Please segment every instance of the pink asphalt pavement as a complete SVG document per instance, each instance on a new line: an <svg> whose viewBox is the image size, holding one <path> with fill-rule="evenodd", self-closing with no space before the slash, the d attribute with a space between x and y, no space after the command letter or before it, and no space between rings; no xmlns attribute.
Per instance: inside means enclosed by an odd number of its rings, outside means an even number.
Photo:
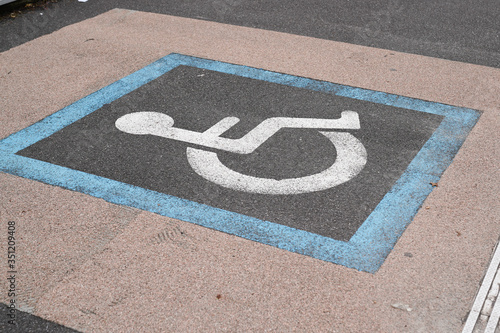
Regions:
<svg viewBox="0 0 500 333"><path fill-rule="evenodd" d="M366 273L141 210L116 205L90 196L7 174L0 173L0 221L16 221L19 309L83 332L289 332L459 332L463 327L500 235L499 173L500 157L500 70L492 68L306 37L163 15L116 9L91 19L70 26L0 54L0 139L19 131L68 105L172 52L179 53L479 110L483 113L454 160L382 266L375 274ZM1 292L0 302L8 302L7 293ZM7 242L2 242L1 253L7 253Z"/></svg>

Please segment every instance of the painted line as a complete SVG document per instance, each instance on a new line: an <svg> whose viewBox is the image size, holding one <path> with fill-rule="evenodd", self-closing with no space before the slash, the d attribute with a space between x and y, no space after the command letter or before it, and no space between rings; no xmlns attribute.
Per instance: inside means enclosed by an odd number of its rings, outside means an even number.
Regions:
<svg viewBox="0 0 500 333"><path fill-rule="evenodd" d="M432 189L429 182L436 182L449 165L480 116L479 111L327 82L315 80L238 65L177 54L170 54L134 73L74 103L30 126L0 141L0 171L85 193L117 204L130 206L204 226L297 253L372 273L377 271ZM348 242L339 241L315 234L190 201L86 173L17 155L15 153L54 133L98 109L162 75L180 65L184 65L301 88L412 110L440 115L444 117L440 125L413 160L404 173Z"/></svg>
<svg viewBox="0 0 500 333"><path fill-rule="evenodd" d="M492 259L488 268L485 276L481 285L463 329L461 333L471 333L473 332L484 304L488 295L488 291L489 291L491 287L498 269L500 265L500 248L497 243L497 247L495 251ZM497 297L495 308L496 309L498 304L500 304Z"/></svg>
<svg viewBox="0 0 500 333"><path fill-rule="evenodd" d="M485 333L495 333L496 329L498 328L498 324L500 319L500 301L497 294L494 306L489 318L485 331ZM500 272L497 272L497 275L500 275Z"/></svg>

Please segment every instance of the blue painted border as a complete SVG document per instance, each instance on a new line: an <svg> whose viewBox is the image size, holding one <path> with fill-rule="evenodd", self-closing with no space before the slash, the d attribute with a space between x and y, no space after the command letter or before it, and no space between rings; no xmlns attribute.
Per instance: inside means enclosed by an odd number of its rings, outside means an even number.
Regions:
<svg viewBox="0 0 500 333"><path fill-rule="evenodd" d="M315 80L248 67L177 54L171 54L74 103L30 126L0 141L0 171L99 197L111 203L130 206L204 226L297 253L372 273L377 271L432 189L429 182L437 182L454 157L480 116L479 111L389 94L375 91ZM50 135L111 102L164 74L179 65L186 65L296 87L304 88L331 94L444 116L443 121L420 151L400 178L348 242L339 241L315 234L190 201L86 173L17 155L15 153Z"/></svg>

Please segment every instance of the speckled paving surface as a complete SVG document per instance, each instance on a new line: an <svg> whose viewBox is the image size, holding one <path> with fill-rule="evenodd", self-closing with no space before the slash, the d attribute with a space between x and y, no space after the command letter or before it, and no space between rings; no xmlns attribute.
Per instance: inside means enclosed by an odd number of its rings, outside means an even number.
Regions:
<svg viewBox="0 0 500 333"><path fill-rule="evenodd" d="M16 221L18 309L79 331L90 332L163 331L282 331L351 332L459 332L467 316L499 236L499 120L500 70L486 67L274 32L162 15L116 9L35 40L0 54L0 122L0 137L4 138L171 53L178 53L457 106L481 111L482 115L453 161L378 271L374 274L363 272L138 209L113 204L91 196L7 174L0 174L2 222ZM3 292L0 301L6 304L10 299ZM7 244L2 242L2 251L7 252Z"/></svg>

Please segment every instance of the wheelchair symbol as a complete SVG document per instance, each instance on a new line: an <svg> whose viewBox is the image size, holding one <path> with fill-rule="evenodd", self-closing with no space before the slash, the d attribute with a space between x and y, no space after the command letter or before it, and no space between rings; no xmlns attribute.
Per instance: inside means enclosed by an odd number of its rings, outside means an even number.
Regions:
<svg viewBox="0 0 500 333"><path fill-rule="evenodd" d="M328 189L346 182L355 177L364 167L367 161L367 152L362 143L350 133L325 131L335 129L360 129L359 117L356 111L344 111L339 119L298 118L276 117L266 119L245 135L238 139L231 139L220 136L240 121L235 117L226 117L202 133L173 127L174 121L171 117L165 114L156 112L138 112L127 114L116 120L115 125L122 132L137 135L152 135L224 151L241 154L247 154L251 153L282 128L293 128L324 129L320 133L329 139L335 147L337 156L335 161L330 167L316 174L297 178L288 178L280 180L250 176L234 171L222 164L215 152L190 147L186 150L188 162L196 173L207 180L224 187L239 191L262 194L296 194L314 192Z"/></svg>

